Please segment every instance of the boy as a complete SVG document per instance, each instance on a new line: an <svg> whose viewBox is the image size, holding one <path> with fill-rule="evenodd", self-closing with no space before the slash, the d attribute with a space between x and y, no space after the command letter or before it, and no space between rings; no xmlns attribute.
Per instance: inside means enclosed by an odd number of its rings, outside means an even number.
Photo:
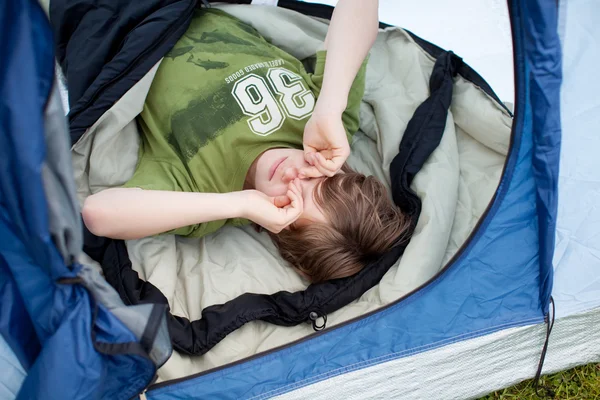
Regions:
<svg viewBox="0 0 600 400"><path fill-rule="evenodd" d="M201 10L194 18L185 34L161 63L138 121L142 132L139 159L134 176L121 188L108 189L88 197L82 211L85 224L96 235L124 239L134 239L165 232L198 237L215 231L225 224L241 225L252 221L268 230L284 258L313 282L349 276L357 272L373 257L386 251L399 240L408 226L404 216L391 202L380 182L342 167L350 152L348 137L358 130L359 103L364 92L365 58L376 37L378 25L378 0L340 0L334 12L324 45L325 51L318 51L314 75L308 74L300 61L266 41L250 26L220 10L212 9Z"/></svg>

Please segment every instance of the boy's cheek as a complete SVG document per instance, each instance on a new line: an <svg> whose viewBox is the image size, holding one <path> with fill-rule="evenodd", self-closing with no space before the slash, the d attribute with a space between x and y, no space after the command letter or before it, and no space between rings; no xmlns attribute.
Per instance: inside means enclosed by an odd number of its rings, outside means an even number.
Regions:
<svg viewBox="0 0 600 400"><path fill-rule="evenodd" d="M274 184L270 182L263 182L260 189L258 189L268 196L273 197L281 196L286 195L287 191L287 186L279 184Z"/></svg>

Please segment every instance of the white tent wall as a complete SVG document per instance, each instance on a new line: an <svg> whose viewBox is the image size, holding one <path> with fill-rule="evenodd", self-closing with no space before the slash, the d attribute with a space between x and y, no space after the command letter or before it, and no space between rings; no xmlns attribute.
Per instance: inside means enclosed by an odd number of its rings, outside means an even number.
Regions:
<svg viewBox="0 0 600 400"><path fill-rule="evenodd" d="M391 361L340 375L277 397L288 400L318 399L329 400L333 399L356 400L367 399L438 400L454 400L475 399L495 390L507 387L534 376L544 342L546 327L541 325L508 329L474 339L455 343L423 353ZM556 321L550 340L548 353L545 360L543 374L550 373L600 360L600 336L597 332L600 321L600 308L587 313L575 315Z"/></svg>
<svg viewBox="0 0 600 400"><path fill-rule="evenodd" d="M421 38L447 50L452 50L484 78L503 102L514 102L514 79L511 29L506 0L457 0L453 1L437 0L379 0L379 17L380 21L407 29ZM306 2L335 5L338 0L309 0Z"/></svg>
<svg viewBox="0 0 600 400"><path fill-rule="evenodd" d="M600 81L596 76L600 59L600 27L597 23L600 18L600 5L598 0L562 0L560 7L559 32L563 46L563 81L561 95L562 140L559 179L559 200L556 242L554 260L555 271L553 293L556 304L556 316L560 317L600 307L600 206L600 158L597 153L600 148ZM600 328L594 334L600 334Z"/></svg>
<svg viewBox="0 0 600 400"><path fill-rule="evenodd" d="M6 400L15 398L19 391L26 374L18 359L2 335L0 335L0 399Z"/></svg>

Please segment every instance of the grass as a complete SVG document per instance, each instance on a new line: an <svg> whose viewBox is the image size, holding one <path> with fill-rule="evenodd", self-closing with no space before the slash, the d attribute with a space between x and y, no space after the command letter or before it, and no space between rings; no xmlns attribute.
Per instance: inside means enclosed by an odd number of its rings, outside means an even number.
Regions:
<svg viewBox="0 0 600 400"><path fill-rule="evenodd" d="M580 400L600 400L600 363L586 365L549 375L542 376L540 382L539 399L557 399ZM505 389L494 392L478 400L519 400L538 399L533 386L533 380L527 380L516 385ZM554 397L545 396L542 386L546 386L554 392Z"/></svg>

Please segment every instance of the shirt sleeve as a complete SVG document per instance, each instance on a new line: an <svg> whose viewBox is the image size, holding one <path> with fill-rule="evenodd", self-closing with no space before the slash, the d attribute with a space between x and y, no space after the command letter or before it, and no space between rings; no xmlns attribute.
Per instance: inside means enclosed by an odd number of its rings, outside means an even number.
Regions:
<svg viewBox="0 0 600 400"><path fill-rule="evenodd" d="M158 190L184 192L196 192L195 187L188 174L178 166L169 161L154 159L142 156L131 179L124 184L123 187L130 188L139 188L147 190ZM184 236L195 236L202 231L202 224L178 228L164 233L173 234Z"/></svg>
<svg viewBox="0 0 600 400"><path fill-rule="evenodd" d="M348 95L347 106L342 115L342 121L346 130L350 140L359 128L359 113L361 101L364 95L365 87L366 66L368 61L368 56L363 62L355 78ZM316 62L314 72L311 76L311 80L317 87L319 94L322 86L325 68L326 55L326 51L317 51L316 58Z"/></svg>

